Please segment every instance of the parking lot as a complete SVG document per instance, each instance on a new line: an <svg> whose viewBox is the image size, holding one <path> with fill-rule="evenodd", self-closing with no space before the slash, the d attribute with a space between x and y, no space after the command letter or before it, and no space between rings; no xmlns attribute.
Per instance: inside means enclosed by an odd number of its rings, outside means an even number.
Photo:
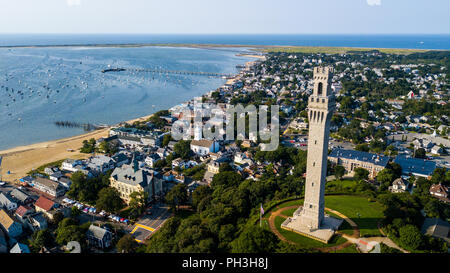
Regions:
<svg viewBox="0 0 450 273"><path fill-rule="evenodd" d="M154 205L149 209L148 209L145 215L139 219L139 220L132 228L130 232L135 238L138 242L142 242L153 234L157 230L161 227L164 222L172 216L172 214L169 210L169 207L165 205Z"/></svg>

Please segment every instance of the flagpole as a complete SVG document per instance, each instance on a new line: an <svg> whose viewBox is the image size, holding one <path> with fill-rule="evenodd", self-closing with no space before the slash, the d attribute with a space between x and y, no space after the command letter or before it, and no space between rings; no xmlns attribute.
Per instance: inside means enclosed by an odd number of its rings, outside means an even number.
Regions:
<svg viewBox="0 0 450 273"><path fill-rule="evenodd" d="M260 208L260 228L262 225L262 212ZM262 205L261 203L261 207L262 209Z"/></svg>

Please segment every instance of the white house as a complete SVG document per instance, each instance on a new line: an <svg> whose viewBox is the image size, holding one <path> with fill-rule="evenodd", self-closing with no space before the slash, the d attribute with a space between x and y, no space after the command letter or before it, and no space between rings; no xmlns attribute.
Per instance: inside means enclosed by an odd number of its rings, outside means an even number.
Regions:
<svg viewBox="0 0 450 273"><path fill-rule="evenodd" d="M192 140L191 143L191 150L198 155L205 155L210 153L214 153L218 152L220 148L220 144L218 142L209 140Z"/></svg>
<svg viewBox="0 0 450 273"><path fill-rule="evenodd" d="M409 183L405 180L401 179L403 178L399 178L395 180L394 179L392 186L390 187L389 188L390 191L394 193L401 193L407 191L407 190Z"/></svg>

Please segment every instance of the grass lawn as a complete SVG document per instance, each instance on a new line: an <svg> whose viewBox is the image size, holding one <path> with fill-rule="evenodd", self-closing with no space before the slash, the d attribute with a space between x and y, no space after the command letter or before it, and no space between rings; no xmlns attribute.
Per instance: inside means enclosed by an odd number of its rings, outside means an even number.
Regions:
<svg viewBox="0 0 450 273"><path fill-rule="evenodd" d="M344 220L340 227L339 227L338 231L345 234L350 235L354 234L353 233L353 229L351 225L346 221ZM325 213L333 217L341 219L339 216L330 212L326 211Z"/></svg>
<svg viewBox="0 0 450 273"><path fill-rule="evenodd" d="M370 235L376 236L380 235L377 225L378 221L383 217L383 210L381 205L375 202L370 202L364 197L353 196L337 195L325 196L325 206L340 212L353 220L358 226L361 232L361 236Z"/></svg>
<svg viewBox="0 0 450 273"><path fill-rule="evenodd" d="M296 208L290 208L292 209L288 209L282 212L281 214L289 217L293 216L293 213L298 209Z"/></svg>
<svg viewBox="0 0 450 273"><path fill-rule="evenodd" d="M356 181L352 179L342 179L340 180L334 180L326 183L326 188L331 188L342 187L342 189L349 189L356 185Z"/></svg>
<svg viewBox="0 0 450 273"><path fill-rule="evenodd" d="M343 195L330 195L325 197L325 206L332 209L340 212L354 221L358 226L360 230L361 236L377 236L381 235L377 227L378 221L383 217L382 206L376 202L369 202L366 197ZM299 206L303 204L303 199L299 200L289 201L279 205L279 208L275 208L271 211L275 211L282 208L295 205L295 206ZM340 228L340 231L346 234L352 234L352 230L350 225L344 221ZM287 214L291 212L290 217L294 210L289 209L282 214L288 216ZM329 215L336 216L331 214L327 212Z"/></svg>
<svg viewBox="0 0 450 273"><path fill-rule="evenodd" d="M356 248L356 244L355 246L354 244L350 246L341 250L338 250L334 252L329 252L332 253L359 253Z"/></svg>
<svg viewBox="0 0 450 273"><path fill-rule="evenodd" d="M288 240L298 244L299 245L308 248L317 248L322 247L333 246L341 244L345 242L346 242L346 240L340 236L335 236L330 240L329 244L325 244L315 240L287 230L281 229L281 225L285 219L285 218L278 216L275 219L275 225L278 231Z"/></svg>

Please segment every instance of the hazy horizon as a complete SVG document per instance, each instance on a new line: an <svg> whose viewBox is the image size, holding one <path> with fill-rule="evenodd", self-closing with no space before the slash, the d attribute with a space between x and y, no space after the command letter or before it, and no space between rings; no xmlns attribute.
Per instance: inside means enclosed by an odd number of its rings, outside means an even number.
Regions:
<svg viewBox="0 0 450 273"><path fill-rule="evenodd" d="M304 35L308 34L327 35L383 35L416 34L445 35L450 34L450 19L447 13L450 8L450 1L446 0L425 1L419 0L344 0L340 1L328 0L307 1L303 0L250 0L242 1L238 0L220 1L198 0L183 1L179 0L154 1L138 0L123 1L117 0L18 0L12 1L0 0L0 33L5 34L196 34L231 34Z"/></svg>

